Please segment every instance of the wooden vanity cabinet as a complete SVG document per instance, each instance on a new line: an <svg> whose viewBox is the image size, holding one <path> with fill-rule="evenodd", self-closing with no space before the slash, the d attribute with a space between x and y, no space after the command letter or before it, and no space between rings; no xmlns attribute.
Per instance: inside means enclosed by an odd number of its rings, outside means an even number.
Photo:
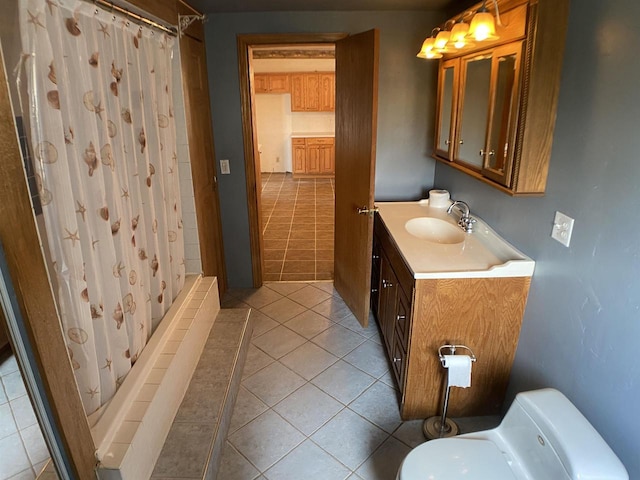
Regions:
<svg viewBox="0 0 640 480"><path fill-rule="evenodd" d="M497 27L498 40L478 43L474 46L454 53L445 53L440 63L438 84L437 121L433 154L436 159L477 178L511 195L539 195L545 192L555 123L568 10L568 0L498 0L502 24Z"/></svg>
<svg viewBox="0 0 640 480"><path fill-rule="evenodd" d="M334 138L330 137L311 137L307 138L292 138L292 145L293 171L294 176L314 175L319 176L333 176L335 173L335 153Z"/></svg>
<svg viewBox="0 0 640 480"><path fill-rule="evenodd" d="M400 393L401 416L404 420L430 417L441 413L442 402L446 373L438 358L438 347L451 343L468 345L478 357L472 368L472 386L466 389L451 388L449 414L453 416L468 416L498 414L501 409L516 349L530 282L530 277L415 279L379 215L375 219L372 267L372 310L381 330L384 343Z"/></svg>

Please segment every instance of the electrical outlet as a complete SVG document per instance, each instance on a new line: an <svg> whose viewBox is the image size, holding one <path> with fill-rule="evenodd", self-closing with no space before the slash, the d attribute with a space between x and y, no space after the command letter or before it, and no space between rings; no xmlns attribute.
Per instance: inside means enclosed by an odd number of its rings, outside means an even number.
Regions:
<svg viewBox="0 0 640 480"><path fill-rule="evenodd" d="M569 247L573 228L574 224L574 219L562 213L557 211L555 215L551 236L553 238L567 247Z"/></svg>
<svg viewBox="0 0 640 480"><path fill-rule="evenodd" d="M278 157L280 156L276 157L276 163L279 163L280 161L280 157Z"/></svg>
<svg viewBox="0 0 640 480"><path fill-rule="evenodd" d="M220 159L220 164L221 174L230 174L230 164L228 159L222 159L221 161Z"/></svg>

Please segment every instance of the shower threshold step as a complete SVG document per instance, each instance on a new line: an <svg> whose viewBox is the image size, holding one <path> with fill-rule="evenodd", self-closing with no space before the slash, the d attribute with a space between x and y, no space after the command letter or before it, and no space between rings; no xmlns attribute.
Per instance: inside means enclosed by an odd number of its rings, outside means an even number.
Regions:
<svg viewBox="0 0 640 480"><path fill-rule="evenodd" d="M215 480L241 380L242 372L250 343L253 327L250 317L250 309L221 309L215 321L185 395L179 408L150 479L170 478L175 479L194 479Z"/></svg>

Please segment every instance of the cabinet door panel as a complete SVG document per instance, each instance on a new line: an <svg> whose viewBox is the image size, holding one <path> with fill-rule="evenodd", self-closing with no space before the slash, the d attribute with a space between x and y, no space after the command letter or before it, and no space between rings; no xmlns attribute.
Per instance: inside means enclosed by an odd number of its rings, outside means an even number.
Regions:
<svg viewBox="0 0 640 480"><path fill-rule="evenodd" d="M306 147L303 145L293 145L293 173L306 173Z"/></svg>
<svg viewBox="0 0 640 480"><path fill-rule="evenodd" d="M302 74L292 74L290 77L291 99L291 111L305 111L305 90L304 86L305 84L304 80L305 76Z"/></svg>
<svg viewBox="0 0 640 480"><path fill-rule="evenodd" d="M269 82L269 93L287 93L290 91L289 86L289 75L283 74L271 74L268 76Z"/></svg>
<svg viewBox="0 0 640 480"><path fill-rule="evenodd" d="M462 73L464 80L463 92L461 98L461 106L456 151L457 151L456 160L479 169L482 168L485 149L489 108L489 101L491 78L491 70L492 60L490 54L462 60Z"/></svg>
<svg viewBox="0 0 640 480"><path fill-rule="evenodd" d="M261 93L268 93L268 80L267 75L263 74L254 74L254 91L256 94Z"/></svg>
<svg viewBox="0 0 640 480"><path fill-rule="evenodd" d="M335 75L332 73L327 73L319 75L320 83L320 100L319 111L335 111Z"/></svg>
<svg viewBox="0 0 640 480"><path fill-rule="evenodd" d="M305 98L305 111L320 111L320 102L319 87L320 87L318 74L305 74L305 89L306 93Z"/></svg>
<svg viewBox="0 0 640 480"><path fill-rule="evenodd" d="M320 146L306 146L306 173L320 173Z"/></svg>
<svg viewBox="0 0 640 480"><path fill-rule="evenodd" d="M450 160L452 157L453 142L457 104L457 91L459 68L459 59L455 59L449 61L443 62L439 78L439 92L437 112L436 153L442 157Z"/></svg>
<svg viewBox="0 0 640 480"><path fill-rule="evenodd" d="M491 104L489 128L483 174L508 187L511 183L515 143L515 134L518 115L519 80L521 49L521 43L514 44L495 50L492 67L492 81Z"/></svg>
<svg viewBox="0 0 640 480"><path fill-rule="evenodd" d="M320 172L327 174L333 174L335 170L334 161L334 145L324 145L319 147L320 159Z"/></svg>

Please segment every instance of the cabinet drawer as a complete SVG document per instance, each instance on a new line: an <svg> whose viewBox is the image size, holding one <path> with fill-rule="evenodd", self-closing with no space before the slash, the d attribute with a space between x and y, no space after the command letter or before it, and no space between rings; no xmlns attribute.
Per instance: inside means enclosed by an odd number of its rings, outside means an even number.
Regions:
<svg viewBox="0 0 640 480"><path fill-rule="evenodd" d="M321 138L306 138L306 144L309 145L333 145L334 143L334 138L330 137L325 137Z"/></svg>
<svg viewBox="0 0 640 480"><path fill-rule="evenodd" d="M295 145L305 145L305 138L292 138L292 144Z"/></svg>

